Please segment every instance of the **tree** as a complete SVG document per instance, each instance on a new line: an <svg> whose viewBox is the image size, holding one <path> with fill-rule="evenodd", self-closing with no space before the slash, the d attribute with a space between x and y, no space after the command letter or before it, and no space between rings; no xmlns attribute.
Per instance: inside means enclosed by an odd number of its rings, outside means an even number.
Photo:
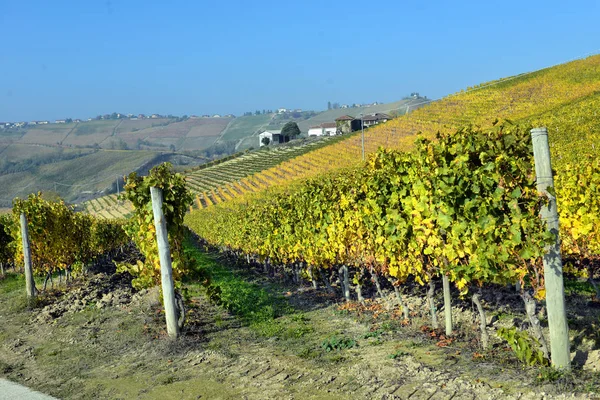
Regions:
<svg viewBox="0 0 600 400"><path fill-rule="evenodd" d="M332 109L332 105L330 101L328 103L328 110L331 110Z"/></svg>
<svg viewBox="0 0 600 400"><path fill-rule="evenodd" d="M289 121L291 122L286 123L282 129L281 134L289 140L290 140L301 134L301 132L296 122L295 122Z"/></svg>
<svg viewBox="0 0 600 400"><path fill-rule="evenodd" d="M261 141L265 146L268 146L270 143L270 139L267 137L263 137Z"/></svg>

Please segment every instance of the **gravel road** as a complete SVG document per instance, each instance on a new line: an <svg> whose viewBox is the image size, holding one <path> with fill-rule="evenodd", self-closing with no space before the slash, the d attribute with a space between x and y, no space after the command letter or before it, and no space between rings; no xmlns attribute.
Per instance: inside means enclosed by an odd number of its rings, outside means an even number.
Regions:
<svg viewBox="0 0 600 400"><path fill-rule="evenodd" d="M32 390L26 387L1 378L0 379L0 400L17 400L15 399L24 400L51 400L55 398Z"/></svg>

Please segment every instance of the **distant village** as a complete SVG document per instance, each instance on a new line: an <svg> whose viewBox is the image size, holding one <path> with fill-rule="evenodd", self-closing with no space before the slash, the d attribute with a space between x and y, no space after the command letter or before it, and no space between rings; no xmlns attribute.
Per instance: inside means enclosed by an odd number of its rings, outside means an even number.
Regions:
<svg viewBox="0 0 600 400"><path fill-rule="evenodd" d="M66 118L53 121L46 120L11 122L0 122L0 130L5 129L15 129L33 126L55 124L79 123L87 121L128 119L132 120L155 119L176 119L181 121L189 119L202 118L236 118L234 114L222 114L187 115L180 117L172 115L150 114L124 114L116 113L100 115L93 118L81 119ZM308 133L309 136L317 136L346 133L358 129L355 127L360 126L360 120L346 115L339 118L333 122L324 123L320 125L311 127ZM379 113L372 113L374 114L364 115L362 120L365 128L391 119L390 115ZM328 110L358 108L366 108L382 104L379 102L367 103L341 104L328 102ZM298 113L303 113L302 109L279 108L275 110L257 110L254 112L246 112L242 115L246 116L277 113L277 114ZM277 132L273 131L274 139L270 138L272 143L278 143L277 136ZM410 93L409 98L420 98L419 93Z"/></svg>
<svg viewBox="0 0 600 400"><path fill-rule="evenodd" d="M330 136L346 134L386 122L393 118L389 115L384 113L374 113L357 117L353 117L348 115L344 115L335 119L335 122L328 122L318 125L310 127L308 131L308 136ZM279 144L288 142L290 139L282 134L280 130L268 130L259 134L259 146L264 146L270 144Z"/></svg>
<svg viewBox="0 0 600 400"><path fill-rule="evenodd" d="M182 120L201 118L235 118L235 115L231 114L220 115L220 114L209 115L207 114L199 116L195 115L191 115L189 116L185 115L181 117L170 115L153 114L149 115L141 114L133 115L135 114L128 114L114 113L112 114L99 115L94 118L87 118L86 120L69 118L56 120L53 122L48 120L12 122L0 122L0 129L5 129L20 128L28 126L32 126L53 124L57 124L80 123L85 121L108 120L128 119L129 120L158 119L177 119Z"/></svg>

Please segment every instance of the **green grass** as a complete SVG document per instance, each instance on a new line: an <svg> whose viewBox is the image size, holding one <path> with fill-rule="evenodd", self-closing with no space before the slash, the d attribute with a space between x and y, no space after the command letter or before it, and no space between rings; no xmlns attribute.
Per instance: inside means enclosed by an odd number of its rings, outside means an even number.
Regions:
<svg viewBox="0 0 600 400"><path fill-rule="evenodd" d="M194 259L193 272L189 275L193 282L187 282L189 288L192 292L199 291L203 292L213 301L239 317L247 323L256 324L273 321L277 317L293 312L282 297L277 297L257 284L250 282L241 275L219 263L213 258L197 249L189 238L185 244L185 254ZM194 281L199 283L194 286Z"/></svg>
<svg viewBox="0 0 600 400"><path fill-rule="evenodd" d="M594 295L597 293L593 287L589 282L576 280L565 279L564 283L565 289L565 294L568 295L578 294L585 295Z"/></svg>
<svg viewBox="0 0 600 400"><path fill-rule="evenodd" d="M4 278L0 278L0 295L3 295L20 290L22 290L25 294L25 282L23 274L19 274L7 272Z"/></svg>

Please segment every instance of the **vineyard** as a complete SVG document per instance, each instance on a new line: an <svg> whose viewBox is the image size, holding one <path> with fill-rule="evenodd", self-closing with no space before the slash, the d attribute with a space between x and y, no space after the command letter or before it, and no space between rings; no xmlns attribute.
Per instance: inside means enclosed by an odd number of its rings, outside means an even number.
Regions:
<svg viewBox="0 0 600 400"><path fill-rule="evenodd" d="M12 213L0 215L0 311L9 322L0 326L0 374L37 381L38 386L66 397L160 397L175 390L183 396L280 398L296 395L319 398L346 398L350 392L358 398L546 398L546 393L528 387L533 381L562 399L571 393L583 399L600 391L600 160L595 148L600 130L600 55L558 66L473 87L365 131L363 161L361 133L244 153L179 174L167 163L153 168L146 177L129 174L120 193L93 199L75 207L34 194L14 201ZM535 131L549 139L552 162L541 158ZM59 391L35 373L61 381ZM66 282L55 291L53 278Z"/></svg>
<svg viewBox="0 0 600 400"><path fill-rule="evenodd" d="M559 205L562 247L569 273L586 280L598 296L598 208L600 165L595 161L598 126L597 109L600 84L600 56L596 56L564 65L474 87L372 129L365 134L367 165L360 163L361 141L359 135L298 157L285 164L262 172L272 178L275 188L254 194L225 197L226 202L191 213L186 222L199 236L234 259L245 261L249 265L264 265L264 273L300 282L303 278L334 293L332 282L338 282L345 300L364 302L363 289L372 285L381 299L386 291L394 292L405 321L410 321L410 312L401 295L413 283L429 287L426 294L434 330L439 327L435 298L439 279L443 288L446 334L453 334L451 285L463 297L470 294L479 311L482 348L488 348L490 339L478 288L491 285L517 285L533 335L518 339L529 343L533 351L521 356L526 364L548 364L551 353L537 313L537 302L547 299L542 254L557 236L545 231L538 214L546 203L537 193L529 129L533 126L548 126L552 154L557 169L556 189L550 188ZM508 328L497 335L510 343L518 338L517 328ZM303 170L302 177L287 172ZM309 169L301 168L303 161L313 166Z"/></svg>
<svg viewBox="0 0 600 400"><path fill-rule="evenodd" d="M292 170L284 167L296 157L323 147L341 139L339 138L326 138L310 141L294 146L282 146L271 149L245 153L221 162L213 162L195 169L187 173L186 177L187 187L195 196L194 204L196 208L202 208L231 199L241 194L260 190L283 181L285 175L299 177L304 176L304 172ZM117 193L86 201L80 204L80 208L85 212L101 218L124 218L130 215L133 209L130 202L118 199ZM275 175L268 171L282 167L281 171ZM306 170L312 168L312 164L302 164Z"/></svg>
<svg viewBox="0 0 600 400"><path fill-rule="evenodd" d="M131 203L121 200L117 194L112 194L105 196L99 197L82 203L80 206L83 211L95 217L109 219L118 219L127 217L133 210Z"/></svg>
<svg viewBox="0 0 600 400"><path fill-rule="evenodd" d="M548 127L551 143L552 156L557 165L574 160L580 152L597 155L598 149L588 143L598 143L600 128L598 113L600 102L600 56L595 56L531 73L482 84L431 103L393 120L365 131L365 153L370 154L376 152L379 147L406 150L412 149L415 136L419 132L431 139L438 132L453 132L464 126L491 127L495 120L507 120L528 125ZM361 138L358 134L336 143L307 153L290 160L284 165L267 169L253 179L246 174L247 180L259 187L285 185L291 182L337 169L359 165L361 161ZM220 193L214 188L206 189L201 186L196 187L200 199L210 198L219 201L246 193L236 184L238 190L228 188L227 193ZM238 167L242 174L246 171L246 165L239 163ZM202 177L207 181L216 178L210 175ZM211 201L200 201L201 206L206 206ZM244 175L237 175L240 180ZM247 170L252 171L250 164Z"/></svg>
<svg viewBox="0 0 600 400"><path fill-rule="evenodd" d="M61 202L46 201L39 193L30 195L26 200L15 199L13 213L2 215L0 230L5 234L2 238L2 250L0 264L7 265L24 265L24 255L22 228L23 221L28 227L28 239L30 246L27 256L33 266L33 274L45 276L44 291L49 279L56 274L68 280L73 273L80 274L99 257L103 257L123 248L128 242L122 222L115 220L98 219L86 214L75 212L73 207ZM25 220L20 221L20 215L25 216Z"/></svg>

